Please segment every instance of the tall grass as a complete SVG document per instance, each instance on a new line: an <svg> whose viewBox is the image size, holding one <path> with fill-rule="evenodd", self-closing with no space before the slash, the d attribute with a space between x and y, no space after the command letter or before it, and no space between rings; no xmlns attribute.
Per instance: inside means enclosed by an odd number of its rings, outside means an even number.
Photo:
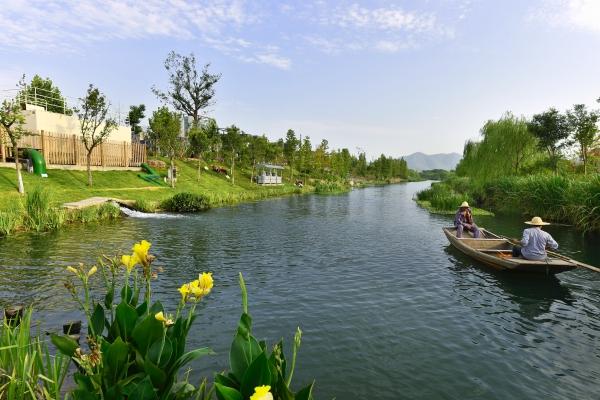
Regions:
<svg viewBox="0 0 600 400"><path fill-rule="evenodd" d="M442 211L449 211L456 210L464 200L465 201L473 202L472 201L469 195L465 193L460 193L451 188L450 186L444 183L435 183L428 189L426 189L417 193L417 200L424 201L428 201L434 209Z"/></svg>
<svg viewBox="0 0 600 400"><path fill-rule="evenodd" d="M567 176L533 175L525 177L506 177L491 181L482 182L472 181L467 178L453 179L434 185L429 189L417 194L417 199L431 201L432 206L437 208L449 204L451 196L457 196L454 200L454 208L464 200L471 202L478 206L489 208L505 213L515 213L528 217L539 216L546 220L572 224L583 232L594 231L600 231L600 175L586 177L582 176L573 177Z"/></svg>
<svg viewBox="0 0 600 400"><path fill-rule="evenodd" d="M22 204L19 200L19 202L15 203L8 209L0 212L0 236L7 236L16 231L23 223L24 213Z"/></svg>
<svg viewBox="0 0 600 400"><path fill-rule="evenodd" d="M328 181L324 182L318 182L315 186L315 193L319 194L323 194L340 193L346 192L349 190L349 186L343 183L335 181Z"/></svg>
<svg viewBox="0 0 600 400"><path fill-rule="evenodd" d="M29 399L59 399L61 395L61 389L68 370L70 359L59 354L52 356L45 342L36 336L31 336L31 319L32 311L29 307L23 314L20 324L15 326L4 321L0 331L0 399L6 400Z"/></svg>

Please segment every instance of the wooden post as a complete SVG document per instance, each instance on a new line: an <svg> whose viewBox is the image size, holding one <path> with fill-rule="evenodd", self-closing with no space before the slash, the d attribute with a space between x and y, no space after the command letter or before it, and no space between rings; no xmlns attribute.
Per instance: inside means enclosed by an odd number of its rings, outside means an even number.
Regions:
<svg viewBox="0 0 600 400"><path fill-rule="evenodd" d="M101 165L103 167L105 166L104 149L104 143L103 141L100 145L100 149Z"/></svg>
<svg viewBox="0 0 600 400"><path fill-rule="evenodd" d="M74 165L79 165L79 146L78 139L76 134L73 134L72 137L73 143Z"/></svg>
<svg viewBox="0 0 600 400"><path fill-rule="evenodd" d="M6 161L6 147L4 143L5 142L0 142L0 152L2 153L2 157L1 159L4 164Z"/></svg>
<svg viewBox="0 0 600 400"><path fill-rule="evenodd" d="M49 161L47 152L46 147L46 138L44 130L42 130L40 131L41 141L41 148L42 154L44 158L48 164L50 163Z"/></svg>

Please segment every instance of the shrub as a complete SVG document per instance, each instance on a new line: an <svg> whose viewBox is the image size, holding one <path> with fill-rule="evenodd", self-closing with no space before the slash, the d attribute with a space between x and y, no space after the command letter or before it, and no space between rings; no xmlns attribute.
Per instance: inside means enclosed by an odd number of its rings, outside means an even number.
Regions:
<svg viewBox="0 0 600 400"><path fill-rule="evenodd" d="M163 202L161 206L164 210L172 212L197 212L206 210L211 207L210 199L206 196L199 194L195 194L185 192L177 194Z"/></svg>
<svg viewBox="0 0 600 400"><path fill-rule="evenodd" d="M318 182L315 187L315 193L319 194L338 193L346 192L349 190L349 186L339 182L333 181L327 181L325 182Z"/></svg>
<svg viewBox="0 0 600 400"><path fill-rule="evenodd" d="M156 203L142 199L140 199L135 201L132 208L138 211L146 213L152 213L156 211Z"/></svg>

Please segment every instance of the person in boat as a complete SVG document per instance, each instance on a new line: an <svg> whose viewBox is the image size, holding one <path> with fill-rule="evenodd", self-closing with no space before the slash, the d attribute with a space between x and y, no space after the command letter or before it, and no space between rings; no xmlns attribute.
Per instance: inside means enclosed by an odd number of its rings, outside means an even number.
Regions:
<svg viewBox="0 0 600 400"><path fill-rule="evenodd" d="M464 201L460 206L458 210L455 215L454 224L456 228L456 237L461 238L465 230L473 233L474 238L478 238L481 236L481 232L473 220L472 212L468 203L469 202Z"/></svg>
<svg viewBox="0 0 600 400"><path fill-rule="evenodd" d="M520 242L522 246L513 246L513 257L522 257L529 260L539 261L547 259L546 247L553 249L558 249L558 243L554 240L550 234L542 230L542 226L549 225L549 223L545 222L539 217L535 216L531 221L526 221L525 224L533 226L524 230L522 238Z"/></svg>

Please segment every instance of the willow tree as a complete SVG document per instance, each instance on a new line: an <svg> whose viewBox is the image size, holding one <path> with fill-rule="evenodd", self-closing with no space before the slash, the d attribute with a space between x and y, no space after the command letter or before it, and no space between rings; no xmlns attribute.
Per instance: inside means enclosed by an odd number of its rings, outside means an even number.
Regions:
<svg viewBox="0 0 600 400"><path fill-rule="evenodd" d="M584 168L584 174L587 174L588 159L590 151L598 141L598 128L597 124L600 118L600 111L588 111L583 103L574 105L572 110L567 111L567 117L575 140L579 146L579 152Z"/></svg>
<svg viewBox="0 0 600 400"><path fill-rule="evenodd" d="M81 139L86 150L86 161L88 180L88 186L93 186L93 181L91 169L91 159L93 150L102 144L108 138L110 134L117 126L116 120L107 116L111 105L104 94L99 91L99 89L90 84L85 96L79 99L80 105L75 110L80 122Z"/></svg>
<svg viewBox="0 0 600 400"><path fill-rule="evenodd" d="M200 111L204 109L212 104L215 93L214 87L221 77L221 74L211 74L209 71L210 63L205 64L201 71L198 71L196 59L193 53L188 56L184 56L172 51L165 61L164 66L169 76L169 87L167 91L163 91L155 87L152 88L153 93L161 100L170 105L176 110L192 118L194 126L198 126L200 118Z"/></svg>
<svg viewBox="0 0 600 400"><path fill-rule="evenodd" d="M18 140L22 137L31 134L24 127L25 120L20 105L15 101L4 100L0 108L0 142L2 142L6 136L10 142L14 159L17 176L18 190L20 194L25 194L21 170L21 166L18 159Z"/></svg>

